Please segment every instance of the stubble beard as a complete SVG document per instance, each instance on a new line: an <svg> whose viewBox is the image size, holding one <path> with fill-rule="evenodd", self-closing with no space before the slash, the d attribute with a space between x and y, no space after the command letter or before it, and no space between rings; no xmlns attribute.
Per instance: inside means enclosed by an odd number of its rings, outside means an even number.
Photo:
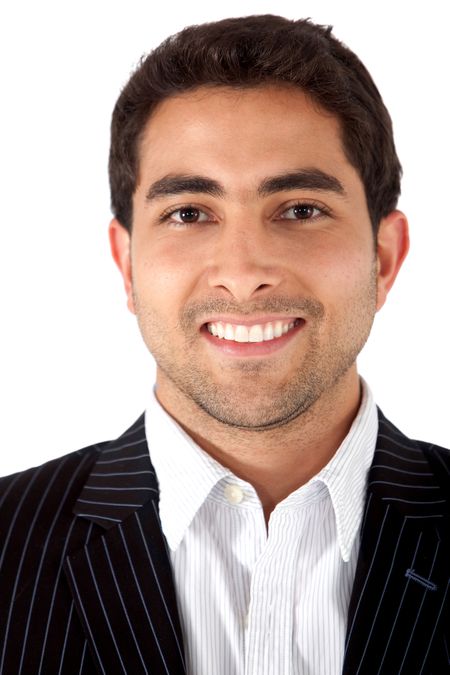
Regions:
<svg viewBox="0 0 450 675"><path fill-rule="evenodd" d="M193 333L194 317L207 313L240 313L234 306L215 300L192 304L184 309L177 328L185 337L185 348L182 355L173 352L169 332L162 329L153 312L146 311L135 292L135 307L142 335L164 378L176 391L215 420L227 426L256 431L277 428L306 413L325 394L330 394L353 365L369 335L375 313L377 289L376 269L374 265L365 287L358 290L345 304L344 310L337 319L330 321L321 303L310 298L272 298L263 304L253 305L243 313L285 311L287 315L303 315L306 319L306 332L295 339L305 339L307 344L296 368L284 368L290 375L284 382L277 381L277 368L268 359L231 360L215 381L212 370L199 355L199 338L197 330ZM277 357L276 363L285 366Z"/></svg>

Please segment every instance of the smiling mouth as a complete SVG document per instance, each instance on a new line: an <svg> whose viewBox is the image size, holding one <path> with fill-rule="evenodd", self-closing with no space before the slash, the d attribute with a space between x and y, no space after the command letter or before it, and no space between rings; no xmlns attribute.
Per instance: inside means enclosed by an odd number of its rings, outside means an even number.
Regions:
<svg viewBox="0 0 450 675"><path fill-rule="evenodd" d="M279 338L288 333L304 322L304 320L299 318L293 319L291 318L287 320L279 320L262 324L255 324L250 326L239 324L234 324L222 322L211 322L206 324L206 328L210 334L220 339L241 343L257 343L268 342Z"/></svg>

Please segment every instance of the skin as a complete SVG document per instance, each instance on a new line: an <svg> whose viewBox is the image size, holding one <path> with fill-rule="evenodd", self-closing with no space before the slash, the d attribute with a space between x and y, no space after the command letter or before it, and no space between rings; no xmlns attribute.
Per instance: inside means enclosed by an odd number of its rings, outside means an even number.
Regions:
<svg viewBox="0 0 450 675"><path fill-rule="evenodd" d="M144 341L157 362L157 397L165 409L208 453L254 486L262 502L267 521L276 504L312 477L330 460L349 430L360 403L360 385L355 360L369 334L375 314L382 307L409 248L406 216L396 210L381 221L377 243L372 232L363 184L343 152L338 119L316 107L301 91L285 86L268 86L238 91L223 87L199 89L167 100L160 104L149 120L141 143L139 180L134 194L132 236L114 219L109 228L113 256L123 276L129 309L136 314ZM304 324L280 348L268 354L227 353L224 340L213 342L205 332L205 322L220 318L236 323L268 321L274 317L300 317ZM329 189L293 188L262 195L257 188L267 178L313 167L336 178L343 187L343 194ZM221 183L223 196L190 192L146 198L151 185L170 174L200 175ZM186 226L179 210L163 220L161 216L186 206L195 207L200 218ZM301 202L301 219L292 207Z"/></svg>

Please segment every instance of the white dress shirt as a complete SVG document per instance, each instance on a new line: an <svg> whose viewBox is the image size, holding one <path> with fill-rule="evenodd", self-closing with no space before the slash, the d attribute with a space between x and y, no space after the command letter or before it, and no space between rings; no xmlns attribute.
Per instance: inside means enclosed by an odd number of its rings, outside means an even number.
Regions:
<svg viewBox="0 0 450 675"><path fill-rule="evenodd" d="M374 452L378 428L377 410L369 388L362 380L363 396L359 411L348 434L331 460L317 475L278 504L272 513L266 530L262 505L253 487L237 477L202 450L160 406L154 395L146 412L146 432L151 458L159 481L161 525L169 547L184 638L188 675L339 675L342 670L347 615L359 546L359 531L363 512L367 474Z"/></svg>

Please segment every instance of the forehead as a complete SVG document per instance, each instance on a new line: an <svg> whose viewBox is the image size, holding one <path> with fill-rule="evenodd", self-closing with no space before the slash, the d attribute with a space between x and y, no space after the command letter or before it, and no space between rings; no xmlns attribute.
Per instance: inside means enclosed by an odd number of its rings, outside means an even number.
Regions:
<svg viewBox="0 0 450 675"><path fill-rule="evenodd" d="M320 135L327 131L333 135L340 136L340 124L337 117L326 111L299 88L287 85L267 85L248 88L205 86L167 98L156 106L147 123L143 136L144 143L157 142L163 131L169 131L179 136L189 134L193 136L213 131L217 133L229 132L232 124L232 137L239 137L251 127L256 134L263 132L261 142L267 134L281 136L286 132L299 136L303 131L313 131ZM269 127L265 126L268 120L272 122Z"/></svg>
<svg viewBox="0 0 450 675"><path fill-rule="evenodd" d="M349 174L354 180L356 173L347 160L342 146L340 122L337 118L321 108L302 91L290 85L265 85L259 87L238 89L227 87L202 87L167 99L158 105L148 121L141 140L139 183L173 173L189 173L193 171L216 175L223 182L239 180L240 184L249 188L264 177L303 167L316 167L329 173Z"/></svg>

